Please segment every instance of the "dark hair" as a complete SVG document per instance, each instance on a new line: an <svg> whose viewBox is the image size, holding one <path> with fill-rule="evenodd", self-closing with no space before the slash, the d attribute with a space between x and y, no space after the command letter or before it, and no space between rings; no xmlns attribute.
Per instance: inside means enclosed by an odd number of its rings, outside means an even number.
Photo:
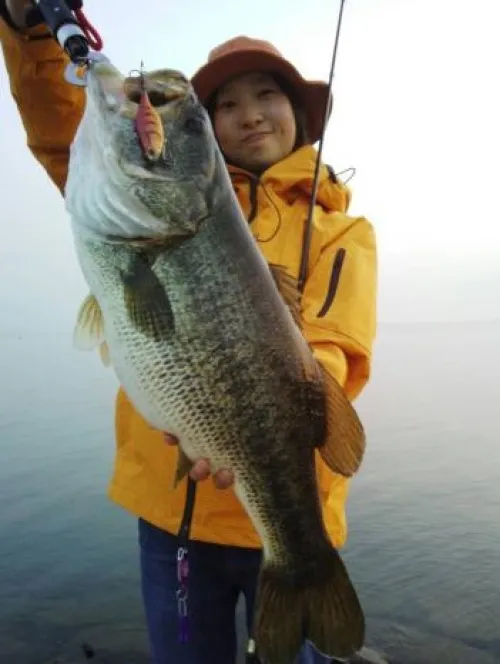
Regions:
<svg viewBox="0 0 500 664"><path fill-rule="evenodd" d="M280 89L288 98L292 107L294 115L296 127L296 139L293 151L305 145L309 144L310 140L308 129L307 115L302 100L297 93L295 88L283 77L273 72L267 72L273 78ZM205 104L205 108L207 109L209 116L213 123L215 109L217 90L210 95Z"/></svg>
<svg viewBox="0 0 500 664"><path fill-rule="evenodd" d="M310 141L308 129L307 116L302 99L300 99L294 87L283 77L276 74L270 73L282 91L289 99L294 113L296 128L296 141L293 150L295 150L309 143Z"/></svg>

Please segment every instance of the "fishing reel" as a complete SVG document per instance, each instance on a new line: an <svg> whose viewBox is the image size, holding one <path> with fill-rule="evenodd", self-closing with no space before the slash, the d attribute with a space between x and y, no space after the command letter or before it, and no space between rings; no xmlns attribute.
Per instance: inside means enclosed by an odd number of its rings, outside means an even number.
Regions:
<svg viewBox="0 0 500 664"><path fill-rule="evenodd" d="M29 28L44 22L56 40L67 53L71 61L77 65L83 65L88 61L90 50L89 41L74 13L82 8L82 0L59 0L32 0L33 8L29 9L26 15L26 22Z"/></svg>
<svg viewBox="0 0 500 664"><path fill-rule="evenodd" d="M46 24L54 38L68 55L70 61L65 70L65 80L71 84L82 87L87 85L87 71L92 62L97 61L108 60L102 53L98 53L102 48L102 40L99 34L84 15L82 8L83 4L82 0L31 0L32 6L27 12L25 19L28 27L33 27L42 23Z"/></svg>

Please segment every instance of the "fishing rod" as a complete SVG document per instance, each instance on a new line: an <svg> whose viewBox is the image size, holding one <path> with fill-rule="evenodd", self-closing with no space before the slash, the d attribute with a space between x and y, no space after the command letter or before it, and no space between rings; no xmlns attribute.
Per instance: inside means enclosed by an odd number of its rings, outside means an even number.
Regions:
<svg viewBox="0 0 500 664"><path fill-rule="evenodd" d="M60 45L67 53L71 61L75 64L83 64L87 62L90 51L90 44L74 13L64 0L32 0L34 7L28 14L26 18L28 24L34 25L43 21ZM82 2L73 3L74 9L81 9Z"/></svg>
<svg viewBox="0 0 500 664"><path fill-rule="evenodd" d="M325 104L322 133L319 142L314 174L312 191L307 220L305 225L301 258L298 281L299 291L303 291L307 277L310 251L313 229L313 217L319 182L319 175L322 155L327 124L333 105L332 89L336 66L338 48L340 40L341 30L345 4L347 0L340 0L340 4L338 16L336 33L333 48L328 84L328 90L327 103ZM330 98L332 98L332 104L330 107Z"/></svg>
<svg viewBox="0 0 500 664"><path fill-rule="evenodd" d="M310 250L313 228L313 217L319 182L319 175L324 142L328 120L332 109L329 102L332 90L337 58L338 48L340 39L343 16L346 0L340 0L340 4L338 16L336 33L333 47L328 84L328 89L327 102L325 106L322 131L319 143L314 173L312 193L304 233L298 283L299 289L302 293L307 277ZM249 634L245 656L245 664L262 664L259 656L257 644L252 634Z"/></svg>
<svg viewBox="0 0 500 664"><path fill-rule="evenodd" d="M70 60L65 72L65 76L69 83L81 86L85 84L85 78L78 74L78 70L89 63L92 59L96 59L96 52L102 49L102 40L99 34L87 19L82 8L83 4L82 0L32 0L32 7L27 10L26 17L26 23L28 27L33 27L41 23L45 23L54 38L68 55Z"/></svg>

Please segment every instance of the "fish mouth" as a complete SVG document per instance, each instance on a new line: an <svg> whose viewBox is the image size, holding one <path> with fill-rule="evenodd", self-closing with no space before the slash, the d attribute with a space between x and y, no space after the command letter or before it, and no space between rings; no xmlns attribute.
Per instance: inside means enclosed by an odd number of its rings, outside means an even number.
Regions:
<svg viewBox="0 0 500 664"><path fill-rule="evenodd" d="M180 71L169 69L155 70L150 72L138 71L125 77L113 64L106 60L101 60L93 64L91 71L94 89L100 98L107 112L131 121L131 128L135 133L144 158L144 163L123 164L124 172L135 177L165 179L150 170L151 166L162 161L168 136L165 135L164 128L177 118L182 111L184 104L191 96L190 83Z"/></svg>
<svg viewBox="0 0 500 664"><path fill-rule="evenodd" d="M146 93L151 104L160 114L172 108L172 103L184 100L190 95L190 85L188 80L181 72L171 69L165 69L143 72L132 73L125 77L110 61L102 59L92 64L91 71L91 76L94 82L100 89L108 110L114 111L123 116L135 119L144 93Z"/></svg>

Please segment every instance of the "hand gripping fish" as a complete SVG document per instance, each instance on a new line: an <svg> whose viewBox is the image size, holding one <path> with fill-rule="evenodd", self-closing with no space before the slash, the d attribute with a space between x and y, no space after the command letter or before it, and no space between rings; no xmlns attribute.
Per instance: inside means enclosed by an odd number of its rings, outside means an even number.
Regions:
<svg viewBox="0 0 500 664"><path fill-rule="evenodd" d="M125 78L109 62L97 61L88 71L86 107L73 144L65 195L79 263L91 293L82 305L75 335L78 347L100 348L136 409L154 428L174 434L180 441L176 482L182 481L195 458L208 457L213 471L223 467L234 470L236 493L260 535L263 547L254 635L260 655L267 664L290 664L306 638L327 656L347 657L362 647L365 627L362 609L341 557L330 541L324 527L316 483L314 452L318 449L331 470L349 477L358 470L366 446L362 425L339 384L318 365L300 329L300 298L295 281L282 267L266 263L242 213L206 113L185 77L177 71L161 70Z"/></svg>

